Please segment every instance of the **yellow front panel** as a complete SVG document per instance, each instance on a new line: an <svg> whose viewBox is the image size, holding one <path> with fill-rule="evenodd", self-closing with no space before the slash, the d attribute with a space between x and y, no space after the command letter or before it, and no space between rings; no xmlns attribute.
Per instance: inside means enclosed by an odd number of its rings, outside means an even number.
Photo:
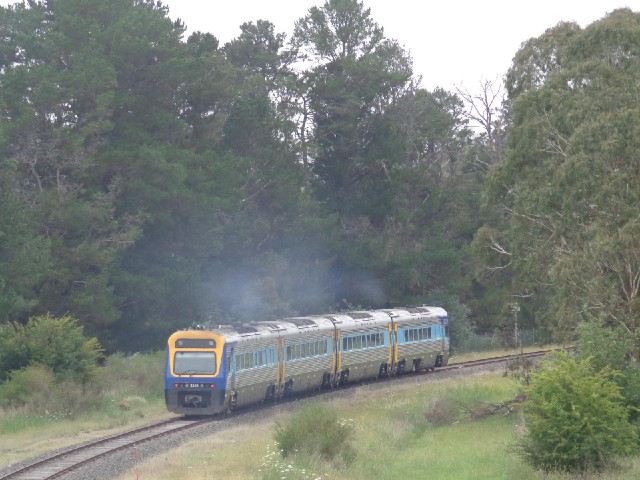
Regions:
<svg viewBox="0 0 640 480"><path fill-rule="evenodd" d="M215 374L208 375L202 374L197 376L209 377L213 377L217 376L220 370L225 340L221 335L215 332L203 330L187 330L176 332L169 337L168 342L170 371L173 375L180 376L174 373L174 362L176 352L215 352L216 359ZM184 348L176 344L180 340L186 340L185 344L197 344L197 346ZM213 341L216 345L210 347L206 345L206 341ZM189 340L202 341L200 342L189 342Z"/></svg>

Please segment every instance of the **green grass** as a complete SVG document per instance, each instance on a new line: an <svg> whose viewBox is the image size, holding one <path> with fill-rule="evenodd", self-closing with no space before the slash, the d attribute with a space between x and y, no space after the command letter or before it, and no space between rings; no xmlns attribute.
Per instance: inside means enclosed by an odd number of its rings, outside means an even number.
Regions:
<svg viewBox="0 0 640 480"><path fill-rule="evenodd" d="M18 461L57 449L172 416L164 406L163 373L164 353L159 353L131 356L114 355L107 359L105 366L99 368L95 380L86 385L73 384L67 381L61 382L34 369L29 377L31 395L11 402L12 406L0 407L0 469ZM16 389L16 385L2 384L0 388L0 398Z"/></svg>
<svg viewBox="0 0 640 480"><path fill-rule="evenodd" d="M517 412L500 414L480 420L470 420L470 414L483 402L498 403L514 396L519 387L500 373L495 373L445 380L418 381L401 387L392 382L362 387L345 393L346 397L327 402L340 420L353 428L356 459L350 463L328 461L319 457L294 455L284 460L274 448L275 423L287 424L290 413L272 416L250 425L240 425L231 430L203 439L197 439L169 453L139 464L139 478L159 480L167 479L290 480L341 480L410 479L414 478L465 479L574 480L570 475L538 475L511 453L515 437L522 428L522 420ZM0 409L0 467L53 450L173 416L164 407L162 372L165 354L159 353L127 357L118 355L109 358L91 388L83 390L76 387L63 393L76 404L91 406L88 410L60 416L54 411L32 411L25 407ZM584 478L579 480L623 480L640 477L640 456L624 460L624 469ZM452 362L504 355L505 349L456 355ZM426 420L430 412L438 413L444 424L436 428ZM82 401L84 395L97 396L100 402ZM121 480L132 478L132 472L127 472ZM442 405L451 405L453 413L444 409Z"/></svg>
<svg viewBox="0 0 640 480"><path fill-rule="evenodd" d="M276 422L285 426L293 412L265 419L251 425L243 425L207 438L194 440L173 451L138 465L140 477L158 480L180 478L185 480L210 478L272 480L403 480L433 478L444 480L514 480L574 480L570 475L545 475L535 472L513 454L514 439L522 429L522 418L517 411L503 411L479 420L472 419L471 414L480 405L499 403L514 396L519 388L514 382L498 373L483 373L476 376L444 380L434 380L401 386L389 384L363 387L349 392L346 397L326 402L337 414L339 421L352 426L355 435L351 442L356 451L356 459L350 463L327 460L318 456L294 455L283 459L275 449L273 439ZM626 462L624 470L579 478L583 480L620 480L640 477L640 460L634 457ZM444 403L454 405L456 414L446 426L434 427L427 420L426 413ZM121 476L120 480L131 478L131 472Z"/></svg>

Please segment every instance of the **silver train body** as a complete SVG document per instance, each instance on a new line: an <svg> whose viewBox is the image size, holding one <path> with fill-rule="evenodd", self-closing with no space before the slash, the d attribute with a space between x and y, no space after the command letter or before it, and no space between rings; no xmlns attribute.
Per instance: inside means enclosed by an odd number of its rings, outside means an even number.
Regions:
<svg viewBox="0 0 640 480"><path fill-rule="evenodd" d="M165 386L166 403L169 410L190 415L206 415L228 411L238 406L251 404L303 392L338 386L344 383L434 368L447 364L449 356L449 334L447 313L441 307L417 307L363 311L284 319L277 321L260 321L241 326L223 326L210 330L187 330L174 333L168 340Z"/></svg>

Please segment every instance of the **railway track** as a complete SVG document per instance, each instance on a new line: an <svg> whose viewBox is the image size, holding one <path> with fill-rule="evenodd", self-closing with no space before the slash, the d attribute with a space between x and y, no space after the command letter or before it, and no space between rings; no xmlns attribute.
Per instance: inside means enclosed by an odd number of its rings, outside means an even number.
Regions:
<svg viewBox="0 0 640 480"><path fill-rule="evenodd" d="M147 426L78 446L31 463L9 473L0 476L0 480L42 480L60 478L73 471L107 456L126 450L135 450L138 445L166 436L192 429L217 420L217 418L193 419L182 417ZM518 359L532 359L540 357L549 352L549 350L541 351L462 362L441 367L436 370L437 374L492 365L497 365ZM411 376L429 374L429 372L411 373Z"/></svg>
<svg viewBox="0 0 640 480"><path fill-rule="evenodd" d="M156 438L192 428L211 421L211 418L201 419L194 419L178 418L147 426L79 446L36 462L1 477L2 480L38 480L58 478L75 469L99 458L122 450L134 448L139 443L152 440Z"/></svg>

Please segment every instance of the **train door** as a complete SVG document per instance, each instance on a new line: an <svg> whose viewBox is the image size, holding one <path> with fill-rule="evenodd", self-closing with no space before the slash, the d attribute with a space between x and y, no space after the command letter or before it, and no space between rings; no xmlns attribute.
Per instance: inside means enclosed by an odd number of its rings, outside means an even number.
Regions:
<svg viewBox="0 0 640 480"><path fill-rule="evenodd" d="M280 396L283 394L286 381L286 363L285 338L281 336L276 337L275 346L276 374L276 396Z"/></svg>
<svg viewBox="0 0 640 480"><path fill-rule="evenodd" d="M335 328L331 335L332 339L332 348L333 352L332 357L332 385L337 385L340 381L342 370L342 363L343 361L341 343L341 329Z"/></svg>
<svg viewBox="0 0 640 480"><path fill-rule="evenodd" d="M226 369L227 385L225 391L225 403L228 410L232 409L234 405L236 396L236 361L234 351L234 347L227 344L226 349Z"/></svg>
<svg viewBox="0 0 640 480"><path fill-rule="evenodd" d="M393 320L388 324L389 338L389 352L388 356L389 370L390 373L394 373L399 359L398 332L398 324L393 321Z"/></svg>

